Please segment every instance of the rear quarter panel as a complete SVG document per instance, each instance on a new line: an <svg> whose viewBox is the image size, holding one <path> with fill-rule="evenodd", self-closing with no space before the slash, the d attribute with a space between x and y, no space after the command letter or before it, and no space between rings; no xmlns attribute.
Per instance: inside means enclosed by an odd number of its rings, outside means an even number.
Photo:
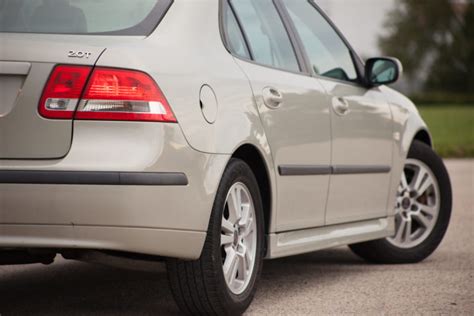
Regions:
<svg viewBox="0 0 474 316"><path fill-rule="evenodd" d="M267 139L263 129L248 79L236 63L232 55L228 53L223 43L220 32L219 5L218 1L208 0L182 0L175 1L158 27L148 38L133 45L116 45L106 50L97 63L97 66L130 68L145 71L154 78L168 100L189 145L195 150L200 152L221 155L232 155L242 144L250 144L257 148L267 164L271 185L275 188L275 172ZM209 123L203 116L200 105L200 91L204 84L210 86L215 93L218 106L215 122ZM221 175L225 168L214 171Z"/></svg>

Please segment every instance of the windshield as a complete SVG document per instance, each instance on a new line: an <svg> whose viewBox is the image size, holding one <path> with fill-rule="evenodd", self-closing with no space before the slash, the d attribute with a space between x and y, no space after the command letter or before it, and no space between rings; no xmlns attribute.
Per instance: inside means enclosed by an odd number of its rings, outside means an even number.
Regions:
<svg viewBox="0 0 474 316"><path fill-rule="evenodd" d="M166 12L172 0L50 0L0 0L0 32L31 33L74 34L106 34L129 35L147 35L151 33Z"/></svg>

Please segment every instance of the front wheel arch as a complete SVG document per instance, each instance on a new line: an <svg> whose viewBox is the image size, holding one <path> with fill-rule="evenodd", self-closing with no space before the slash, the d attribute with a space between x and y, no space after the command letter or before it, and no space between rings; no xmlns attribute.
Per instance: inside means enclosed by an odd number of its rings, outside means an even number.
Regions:
<svg viewBox="0 0 474 316"><path fill-rule="evenodd" d="M432 254L440 244L448 228L452 210L452 192L451 183L448 172L441 158L428 145L416 140L413 143L409 153L408 158L417 160L425 165L435 176L438 187L439 207L435 225L428 235L418 244L406 247L398 246L387 240L387 238L350 245L351 250L358 255L369 262L390 264L413 263L420 262ZM416 199L417 195L409 197ZM409 209L409 205L404 208Z"/></svg>
<svg viewBox="0 0 474 316"><path fill-rule="evenodd" d="M432 138L429 132L425 129L421 129L416 133L412 142L412 143L415 141L419 141L427 145L432 148L433 148L433 143Z"/></svg>

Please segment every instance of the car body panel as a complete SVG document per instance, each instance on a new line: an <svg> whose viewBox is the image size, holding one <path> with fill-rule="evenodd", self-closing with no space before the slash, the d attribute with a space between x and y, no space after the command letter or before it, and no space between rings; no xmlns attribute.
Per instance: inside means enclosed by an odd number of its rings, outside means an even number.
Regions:
<svg viewBox="0 0 474 316"><path fill-rule="evenodd" d="M199 151L210 153L231 154L243 143L251 143L260 148L265 154L269 154L266 143L265 134L261 126L258 114L247 78L224 47L219 29L218 7L215 3L207 1L176 1L158 27L147 39L132 46L108 48L98 61L97 66L130 68L146 71L155 79L168 100L190 146ZM208 85L215 92L218 105L217 115L214 123L210 123L203 117L200 106L200 92L203 85ZM238 130L227 130L227 133L220 133L229 126L239 126ZM200 25L195 29L189 29L190 25ZM212 19L203 19L204 16L212 16ZM184 27L176 28L176 24Z"/></svg>
<svg viewBox="0 0 474 316"><path fill-rule="evenodd" d="M96 65L107 67L123 67L146 71L156 80L171 106L189 146L199 152L216 154L231 155L243 145L251 145L258 150L266 164L272 189L276 187L275 168L267 138L261 122L248 78L236 63L232 55L228 53L223 43L219 26L219 6L212 1L185 1L175 1L158 28L147 39L132 46L109 48L101 57ZM200 91L205 84L215 92L218 106L215 122L209 123L203 115L200 106ZM271 215L269 229L274 232L276 225L276 217ZM276 205L276 195L272 194L271 205ZM198 25L192 32L185 26ZM176 25L184 26L176 29ZM205 18L212 15L213 19Z"/></svg>
<svg viewBox="0 0 474 316"><path fill-rule="evenodd" d="M345 115L340 115L331 107L332 165L338 168L350 168L354 169L352 174L334 174L331 179L326 216L326 224L330 225L381 217L385 215L391 175L392 155L393 148L392 115L389 105L378 88L369 89L353 84L322 78L318 78L332 98L332 102L336 102L340 99L348 104L349 110ZM387 169L387 172L371 172L365 168Z"/></svg>
<svg viewBox="0 0 474 316"><path fill-rule="evenodd" d="M226 155L213 155L198 152L189 148L177 124L151 124L119 122L97 122L77 121L75 125L76 134L69 154L62 160L20 161L0 161L1 170L90 171L169 172L173 170L186 174L189 180L188 186L116 186L68 185L0 184L0 223L19 224L56 224L148 227L203 231L207 228L214 197L220 177L230 156Z"/></svg>
<svg viewBox="0 0 474 316"><path fill-rule="evenodd" d="M130 252L161 256L173 257L191 260L199 258L207 233L192 231L129 227L53 225L34 225L0 224L1 246L7 248L42 248L73 249L78 250L83 249L108 250Z"/></svg>
<svg viewBox="0 0 474 316"><path fill-rule="evenodd" d="M395 229L395 222L393 217L377 219L334 225L330 225L323 227L302 230L277 234L271 234L268 239L269 249L267 255L268 258L277 258L305 253L311 252L323 249L336 247L354 243L383 238L394 235Z"/></svg>
<svg viewBox="0 0 474 316"><path fill-rule="evenodd" d="M419 113L415 105L409 99L398 92L386 86L379 87L390 106L393 114L393 128L394 140L393 157L392 172L393 176L390 185L390 190L387 207L388 216L395 214L396 194L400 181L398 175L402 174L406 158L414 139L419 132L424 132L430 135L429 130L426 124ZM431 141L428 145L433 145Z"/></svg>
<svg viewBox="0 0 474 316"><path fill-rule="evenodd" d="M253 88L254 95L272 154L273 160L276 167L311 166L329 166L331 158L330 127L330 116L326 93L314 78L303 74L292 73L268 67L263 67L247 61L236 59L236 61L249 78ZM280 176L277 172L275 176L277 180L276 194L278 198L276 209L277 224L276 231L286 231L311 227L323 226L325 222L325 214L329 174L310 177L304 175L298 176ZM281 106L276 109L269 108L265 103L263 94L265 89L277 89L283 98Z"/></svg>
<svg viewBox="0 0 474 316"><path fill-rule="evenodd" d="M19 82L9 90L2 88L2 99L0 103L0 159L48 159L64 157L69 152L73 131L72 120L50 120L42 118L38 112L38 105L45 85L55 65L60 64L93 66L107 47L111 47L115 45L131 45L144 37L110 37L105 39L95 36L76 36L44 34L15 34L3 33L0 38L0 60L3 66L0 70L0 76L2 84L13 84L13 80ZM11 73L8 69L19 62L28 63L30 67L28 72L20 75ZM83 52L89 54L81 58L72 58L70 52Z"/></svg>
<svg viewBox="0 0 474 316"><path fill-rule="evenodd" d="M22 247L85 248L117 250L192 259L198 258L202 249L217 189L226 166L234 153L242 146L252 146L260 154L268 172L270 199L268 214L268 257L274 257L310 251L327 247L385 237L391 234L396 191L407 153L415 135L427 127L411 102L393 90L383 86L370 90L360 87L352 87L335 92L336 85L302 74L286 73L235 58L226 49L220 32L219 3L213 0L180 0L174 2L156 30L148 37L15 34L0 34L0 44L18 42L16 47L0 53L0 61L27 61L32 64L30 72L41 72L31 100L40 96L47 75L57 63L83 64L132 69L146 72L155 80L166 97L177 119L178 124L162 123L86 121L53 121L62 132L58 137L52 129L29 138L11 134L13 130L20 134L21 130L0 121L0 140L8 138L10 144L21 143L8 154L3 150L0 157L25 159L0 159L0 170L34 171L163 172L183 172L189 180L188 185L174 186L50 185L0 183L0 247ZM280 175L278 166L333 167L338 164L349 166L388 165L392 173L373 175L311 175L287 177ZM261 92L268 74L282 77L269 79L302 94L301 98L315 99L313 107L305 110L303 104L290 100L290 107L272 111L263 104ZM334 116L331 107L331 93L336 96L353 96L354 107L363 104L363 110L352 109L354 119L347 122ZM200 92L205 84L215 93L217 104L215 120L206 120L201 111ZM52 57L46 47L54 48L58 55L66 56L69 50L90 50L95 61ZM39 51L35 60L29 60L25 48L32 45ZM23 128L30 137L38 127L33 125ZM36 102L27 102L29 109L37 109ZM42 124L51 124L48 120L35 117ZM335 194L328 196L328 184ZM335 145L331 154L331 140ZM326 198L329 202L326 215ZM297 108L302 111L299 118Z"/></svg>
<svg viewBox="0 0 474 316"><path fill-rule="evenodd" d="M158 230L170 231L170 237L177 231L206 232L216 190L222 173L230 157L229 155L214 155L198 152L189 147L177 124L165 124L118 122L99 122L77 121L75 125L75 136L69 153L65 158L57 160L18 161L0 160L0 170L4 170L85 171L112 171L169 172L173 170L185 173L189 180L189 184L184 186L132 186L110 185L48 185L26 184L0 184L0 225L25 225L32 228L30 235L25 235L22 245L32 247L36 244L31 237L40 226L57 225L63 227L63 231L77 232L79 226L90 227L108 227L123 228L125 232L144 228L155 231L157 235L161 234ZM116 240L115 249L126 251L139 252L143 250L139 248L128 248L131 244L125 239ZM3 230L0 246L12 246L11 236L5 234L7 230ZM71 246L80 247L82 235L72 235L78 238ZM98 248L107 249L107 242L112 242L111 237L104 236L104 244ZM61 233L57 240L73 240L69 235ZM179 257L190 258L185 251ZM17 243L21 236L16 234L15 239ZM48 240L55 238L52 234Z"/></svg>

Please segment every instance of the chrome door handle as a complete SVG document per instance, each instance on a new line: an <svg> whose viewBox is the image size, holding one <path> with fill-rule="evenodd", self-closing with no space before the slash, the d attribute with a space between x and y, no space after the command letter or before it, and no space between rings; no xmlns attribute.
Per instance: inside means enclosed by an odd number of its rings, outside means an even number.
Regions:
<svg viewBox="0 0 474 316"><path fill-rule="evenodd" d="M350 111L349 103L345 98L339 97L335 97L334 99L333 97L332 104L333 108L336 113L337 114L342 116L347 115Z"/></svg>
<svg viewBox="0 0 474 316"><path fill-rule="evenodd" d="M281 92L276 89L271 87L268 87L263 89L263 100L266 106L272 109L276 109L281 107L283 104L283 96Z"/></svg>

